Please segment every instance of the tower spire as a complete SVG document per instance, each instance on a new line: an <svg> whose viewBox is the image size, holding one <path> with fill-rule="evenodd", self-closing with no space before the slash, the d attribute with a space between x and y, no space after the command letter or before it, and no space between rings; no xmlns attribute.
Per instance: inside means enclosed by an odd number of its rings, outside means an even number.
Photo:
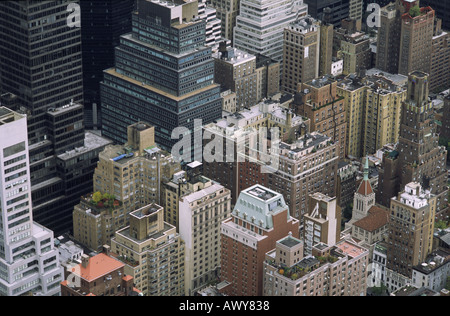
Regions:
<svg viewBox="0 0 450 316"><path fill-rule="evenodd" d="M368 181L369 179L369 160L367 156L366 158L364 168L364 180L362 181Z"/></svg>

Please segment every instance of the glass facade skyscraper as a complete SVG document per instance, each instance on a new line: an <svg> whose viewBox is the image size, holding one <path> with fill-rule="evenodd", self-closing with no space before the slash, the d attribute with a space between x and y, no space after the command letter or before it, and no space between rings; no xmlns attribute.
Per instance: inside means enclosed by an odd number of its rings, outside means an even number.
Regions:
<svg viewBox="0 0 450 316"><path fill-rule="evenodd" d="M155 126L155 141L164 149L170 151L178 139L172 139L172 131L177 127L185 127L193 132L195 119L201 119L204 125L221 117L220 86L214 83L214 62L211 48L205 46L205 21L198 18L198 2L177 1L170 3L155 1L142 1L138 3L139 10L133 16L133 28L132 33L121 36L120 43L115 52L115 67L104 71L104 80L101 84L102 118L102 131L104 135L119 143L125 143L127 139L127 127L139 121L144 121Z"/></svg>
<svg viewBox="0 0 450 316"><path fill-rule="evenodd" d="M100 83L103 79L103 70L114 66L114 48L119 45L120 36L127 33L131 32L131 24L132 13L135 7L135 0L83 0L80 2L81 12L81 27L83 67L84 101L85 111L85 126L88 128L101 128Z"/></svg>
<svg viewBox="0 0 450 316"><path fill-rule="evenodd" d="M77 0L36 1L0 1L0 92L15 95L15 108L19 112L27 115L30 173L34 220L58 234L70 231L72 227L72 213L74 205L78 204L80 196L92 191L92 177L96 162L95 150L101 150L105 140L95 135L86 136L84 123L82 51L81 40L81 28L68 22L75 13L69 8L81 2ZM77 150L71 154L66 153Z"/></svg>

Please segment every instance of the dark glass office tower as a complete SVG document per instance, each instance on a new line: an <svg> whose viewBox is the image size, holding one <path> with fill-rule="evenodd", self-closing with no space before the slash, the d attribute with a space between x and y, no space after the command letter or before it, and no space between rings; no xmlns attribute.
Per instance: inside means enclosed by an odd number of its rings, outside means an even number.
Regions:
<svg viewBox="0 0 450 316"><path fill-rule="evenodd" d="M145 121L155 126L155 140L164 149L170 151L179 140L170 138L175 127L185 127L193 131L195 119L201 119L204 125L221 117L220 86L214 83L214 64L211 49L205 46L205 21L198 19L198 1L188 2L177 0L172 3L142 0L137 3L139 10L133 16L133 30L131 34L123 35L115 55L116 60L115 67L104 71L104 80L101 85L102 117L102 131L104 135L119 143L125 143L127 139L127 126L135 123L140 120Z"/></svg>
<svg viewBox="0 0 450 316"><path fill-rule="evenodd" d="M429 6L435 11L438 18L442 19L442 28L446 31L450 31L450 1L446 0L421 0L420 3L423 6Z"/></svg>
<svg viewBox="0 0 450 316"><path fill-rule="evenodd" d="M336 27L341 27L341 21L349 17L350 5L350 0L304 0L304 3L308 5L308 14L317 19L324 20L325 16L324 8L331 8L331 13L328 18L327 22L334 25Z"/></svg>
<svg viewBox="0 0 450 316"><path fill-rule="evenodd" d="M73 207L85 190L92 190L92 182L93 166L97 163L94 153L107 143L97 136L87 137L84 129L83 116L83 92L81 34L80 28L67 23L72 12L68 5L80 3L73 0L43 1L0 1L0 79L2 93L14 95L14 106L18 111L27 115L29 146L30 173L33 208L33 216L36 221L52 230L57 234L70 230L72 226L72 215ZM77 171L71 168L78 162L83 162L83 166L79 165ZM68 158L66 154L72 151L78 151ZM75 161L69 160L76 156Z"/></svg>
<svg viewBox="0 0 450 316"><path fill-rule="evenodd" d="M100 88L100 83L103 79L103 70L107 69L114 66L114 48L119 45L120 36L127 33L131 32L131 24L132 15L135 5L135 0L96 0L94 1L80 0L81 12L81 25L83 68L84 94L85 118L85 125L88 129L101 127Z"/></svg>

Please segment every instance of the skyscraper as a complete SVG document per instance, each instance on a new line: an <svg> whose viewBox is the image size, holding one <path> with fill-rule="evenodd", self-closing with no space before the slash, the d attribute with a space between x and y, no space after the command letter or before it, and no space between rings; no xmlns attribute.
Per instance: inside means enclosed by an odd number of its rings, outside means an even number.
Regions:
<svg viewBox="0 0 450 316"><path fill-rule="evenodd" d="M96 163L95 158L98 149L105 145L105 140L93 134L85 133L83 119L83 86L82 69L81 30L70 23L69 1L0 1L0 65L1 89L16 96L15 107L22 113L26 113L28 122L28 135L34 220L59 234L71 230L71 213L80 196L91 190L93 169ZM80 1L71 1L73 5Z"/></svg>
<svg viewBox="0 0 450 316"><path fill-rule="evenodd" d="M406 76L415 71L421 71L430 74L431 66L432 41L434 30L435 11L430 7L421 7L417 13L412 9L407 13L403 14L401 18L401 34L400 43L399 66L398 73Z"/></svg>
<svg viewBox="0 0 450 316"><path fill-rule="evenodd" d="M425 261L425 258L431 253L433 242L434 225L436 212L436 197L428 191L424 189L419 183L414 182L406 185L402 191L395 197L391 198L390 212L389 231L387 255L387 268L395 271L411 278L413 267Z"/></svg>
<svg viewBox="0 0 450 316"><path fill-rule="evenodd" d="M240 0L210 0L211 4L217 11L217 17L221 22L221 33L223 38L233 41L233 31L236 24L236 18L239 14L240 10Z"/></svg>
<svg viewBox="0 0 450 316"><path fill-rule="evenodd" d="M376 68L389 73L398 73L400 36L401 28L399 16L403 13L404 8L401 6L399 1L396 2L387 5L381 9L380 22L380 26L378 29L377 52L376 59Z"/></svg>
<svg viewBox="0 0 450 316"><path fill-rule="evenodd" d="M281 1L265 0L252 1L248 0L241 0L241 6L240 13L236 19L236 26L234 30L234 47L250 53L254 55L261 54L274 59L279 62L282 62L283 54L283 32L285 27L299 17L307 14L307 6L300 0Z"/></svg>
<svg viewBox="0 0 450 316"><path fill-rule="evenodd" d="M331 9L329 12L329 17L327 22L332 24L336 27L341 27L341 21L349 17L351 12L350 9L355 9L352 11L355 15L355 17L359 17L359 14L356 14L356 7L353 0L306 0L304 1L308 6L308 13L315 18L322 20L324 19L327 12L327 8Z"/></svg>
<svg viewBox="0 0 450 316"><path fill-rule="evenodd" d="M84 0L80 2L81 14L81 33L82 41L83 73L85 116L85 124L87 128L101 128L100 83L103 78L103 70L110 68L114 65L114 48L119 45L119 40L121 35L131 32L132 25L131 21L135 0L96 0L94 1Z"/></svg>
<svg viewBox="0 0 450 316"><path fill-rule="evenodd" d="M27 132L27 121L26 117L10 110L5 107L0 107L0 221L1 225L0 232L0 296L19 296L29 292L35 295L58 295L60 291L60 283L63 279L63 270L60 265L58 251L54 248L53 237L53 232L33 221L32 209L29 152Z"/></svg>
<svg viewBox="0 0 450 316"><path fill-rule="evenodd" d="M419 0L398 0L394 3L391 3L381 10L381 16L379 32L379 37L377 43L377 56L376 67L384 71L392 73L399 73L406 76L413 71L422 71L429 74L431 65L432 40L434 27L435 11L429 6L420 7Z"/></svg>
<svg viewBox="0 0 450 316"><path fill-rule="evenodd" d="M13 93L18 97L18 101L28 112L29 144L45 150L43 143L47 138L47 127L41 122L46 114L47 109L67 105L72 100L76 103L83 103L83 89L81 43L81 30L76 27L70 28L67 24L69 13L67 9L69 1L46 1L38 2L26 0L28 1L0 1L0 13L4 17L0 21L1 84L3 92ZM78 0L72 2L78 4Z"/></svg>
<svg viewBox="0 0 450 316"><path fill-rule="evenodd" d="M425 190L429 190L437 199L436 208L438 213L447 209L447 189L446 184L447 180L446 163L447 152L445 147L440 147L438 143L439 136L436 132L436 125L432 117L432 105L428 98L429 76L422 72L414 72L409 75L407 96L402 106L402 114L399 140L396 151L384 156L379 178L379 185L377 193L377 201L388 208L390 201L390 197L394 196L409 183L414 182L420 183Z"/></svg>
<svg viewBox="0 0 450 316"><path fill-rule="evenodd" d="M116 60L115 67L104 71L104 80L101 84L101 97L103 113L102 128L104 135L119 143L125 143L127 139L127 127L141 120L149 123L155 126L155 141L164 149L170 151L177 140L172 139L172 131L177 127L184 127L193 132L195 119L201 119L203 125L221 117L220 86L214 83L214 62L211 55L211 48L205 46L206 23L198 18L198 2L176 1L172 3L139 0L139 11L133 14L133 28L132 33L121 36L120 44L116 49Z"/></svg>
<svg viewBox="0 0 450 316"><path fill-rule="evenodd" d="M305 16L289 24L284 30L283 53L283 65L282 90L288 93L295 94L298 90L298 85L312 80L319 76L320 39L319 22L309 16Z"/></svg>
<svg viewBox="0 0 450 316"><path fill-rule="evenodd" d="M450 30L450 2L448 1L434 0L421 0L421 4L431 6L436 12L437 17L441 19L442 19L443 27L446 30Z"/></svg>

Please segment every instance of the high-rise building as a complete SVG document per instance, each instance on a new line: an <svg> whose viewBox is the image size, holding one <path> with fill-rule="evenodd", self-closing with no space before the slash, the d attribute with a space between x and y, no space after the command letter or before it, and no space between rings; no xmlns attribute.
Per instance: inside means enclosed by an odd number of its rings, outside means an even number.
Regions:
<svg viewBox="0 0 450 316"><path fill-rule="evenodd" d="M205 46L206 34L206 22L198 18L198 2L177 1L173 3L139 0L139 11L133 14L133 29L131 33L121 36L120 44L116 49L116 60L115 67L104 71L104 80L101 84L102 116L102 129L104 135L119 143L125 143L127 139L127 127L141 120L149 123L155 126L155 141L161 148L170 152L178 140L172 138L172 132L178 127L183 127L192 132L194 128L194 119L200 119L204 125L221 117L222 109L220 95L220 86L214 83L214 62L211 48Z"/></svg>
<svg viewBox="0 0 450 316"><path fill-rule="evenodd" d="M432 40L434 27L435 11L430 7L420 7L419 0L398 0L394 3L391 3L382 9L380 22L379 35L377 42L377 56L376 67L384 71L391 73L399 73L406 76L413 71L422 71L429 74L431 65Z"/></svg>
<svg viewBox="0 0 450 316"><path fill-rule="evenodd" d="M412 9L407 13L403 14L401 18L401 33L400 42L399 65L398 74L408 75L414 71L421 71L430 74L431 67L432 45L433 34L434 29L435 11L430 7L421 7L417 13Z"/></svg>
<svg viewBox="0 0 450 316"><path fill-rule="evenodd" d="M270 58L260 54L256 54L256 59L257 86L257 98L258 102L264 99L269 99L280 92L280 79L281 67L280 63Z"/></svg>
<svg viewBox="0 0 450 316"><path fill-rule="evenodd" d="M320 25L320 39L319 50L320 48L319 57L319 76L332 75L333 48L333 43L334 25L326 22L327 21L323 21Z"/></svg>
<svg viewBox="0 0 450 316"><path fill-rule="evenodd" d="M158 147L155 142L155 128L151 125L143 122L139 122L128 127L128 141L123 145L114 145L108 146L99 155L99 161L94 176L94 188L92 193L98 192L105 193L115 196L115 198L124 204L127 210L132 210L153 203L163 205L163 184L171 179L173 174L177 172L181 169L180 164L174 159L170 153L163 150Z"/></svg>
<svg viewBox="0 0 450 316"><path fill-rule="evenodd" d="M236 18L239 14L240 10L240 0L211 0L210 2L213 7L217 10L217 17L221 22L221 34L223 38L233 41L233 32L236 25Z"/></svg>
<svg viewBox="0 0 450 316"><path fill-rule="evenodd" d="M111 242L111 254L124 265L124 273L132 277L136 287L140 289L145 296L181 296L185 294L184 277L184 263L185 259L184 244L174 226L164 221L164 208L156 204L149 204L130 213L130 225L117 231Z"/></svg>
<svg viewBox="0 0 450 316"><path fill-rule="evenodd" d="M432 53L431 57L430 78L430 92L439 92L447 89L450 85L450 32L442 30L442 20L436 18L435 23L434 35L432 41Z"/></svg>
<svg viewBox="0 0 450 316"><path fill-rule="evenodd" d="M401 113L402 103L406 98L406 90L401 81L395 81L386 74L371 73L361 77L349 76L338 83L337 91L338 95L343 96L347 111L347 155L358 158L363 156L372 155L386 144L398 142L400 131Z"/></svg>
<svg viewBox="0 0 450 316"><path fill-rule="evenodd" d="M296 20L301 16L306 15L308 7L303 2L303 0L276 1L270 0L261 0L255 1L245 0L241 0L241 5L240 12L236 19L236 26L234 29L234 37L233 46L239 49L255 55L259 53L282 63L283 55L283 35L284 29L290 23Z"/></svg>
<svg viewBox="0 0 450 316"><path fill-rule="evenodd" d="M34 220L59 234L71 230L71 213L80 196L91 190L93 169L96 163L96 155L106 141L97 135L84 133L82 56L81 31L79 27L70 27L68 1L39 2L29 1L0 1L0 13L3 17L0 22L0 48L1 88L3 92L12 94L16 96L15 108L22 113L26 113L28 119L31 180ZM71 1L72 5L80 1Z"/></svg>
<svg viewBox="0 0 450 316"><path fill-rule="evenodd" d="M217 280L220 274L221 262L221 223L228 218L231 212L231 195L230 191L220 184L200 175L192 179L189 188L189 192L179 198L179 233L182 239L185 243L185 262L184 269L185 295L194 295L196 291L204 287L209 283Z"/></svg>
<svg viewBox="0 0 450 316"><path fill-rule="evenodd" d="M371 60L372 60L370 44L370 39L368 35L362 32L355 32L353 33L345 34L340 41L340 49L338 54L343 60L343 74L347 75L360 72L371 68Z"/></svg>
<svg viewBox="0 0 450 316"><path fill-rule="evenodd" d="M303 241L290 235L277 241L274 249L266 253L264 264L264 296L365 296L367 285L366 280L368 273L369 251L351 239L343 240L332 246L320 242L314 246L310 255L303 255Z"/></svg>
<svg viewBox="0 0 450 316"><path fill-rule="evenodd" d="M435 132L436 126L432 116L432 104L428 97L429 76L422 72L414 72L409 75L407 96L402 105L401 127L398 145L395 151L384 155L382 165L379 171L379 184L377 192L377 202L389 208L390 197L395 196L409 183L414 182L420 183L425 190L429 190L437 199L436 214L447 209L447 194L448 190L446 185L447 179L446 162L447 152L445 147L440 147L438 141L439 136Z"/></svg>
<svg viewBox="0 0 450 316"><path fill-rule="evenodd" d="M206 20L206 36L205 45L212 48L213 51L217 51L218 48L221 41L225 41L230 44L230 41L222 37L221 29L222 25L220 20L217 17L217 10L209 4L206 3L206 0L199 0L199 11L198 13L200 18Z"/></svg>
<svg viewBox="0 0 450 316"><path fill-rule="evenodd" d="M389 73L398 73L399 61L400 41L401 25L399 16L405 11L398 0L397 2L388 4L381 9L380 16L380 26L378 29L376 62L376 68Z"/></svg>
<svg viewBox="0 0 450 316"><path fill-rule="evenodd" d="M236 105L238 111L245 108L249 108L257 104L257 84L256 61L256 56L240 50L236 48L226 47L224 42L220 43L218 52L213 55L215 66L215 82L221 85L223 90L230 90L236 93Z"/></svg>
<svg viewBox="0 0 450 316"><path fill-rule="evenodd" d="M286 236L291 232L293 237L299 238L299 222L290 216L289 208L286 204L282 195L259 185L255 185L241 192L230 218L221 223L221 272L220 277L221 281L218 285L219 290L227 295L238 296L261 296L263 292L264 262L266 253L275 247L276 241Z"/></svg>
<svg viewBox="0 0 450 316"><path fill-rule="evenodd" d="M331 138L317 132L313 132L306 134L291 142L284 142L280 144L279 157L279 169L266 175L267 179L267 187L283 195L291 213L289 214L293 217L300 220L300 227L303 227L303 216L309 212L308 201L309 195L318 192L331 197L336 197L336 189L337 173L339 157L339 148L338 144L334 143Z"/></svg>
<svg viewBox="0 0 450 316"><path fill-rule="evenodd" d="M296 113L311 119L311 132L316 131L331 138L339 147L339 155L342 160L346 156L347 129L347 115L343 97L337 94L337 81L329 76L325 76L301 84L299 91L296 96L296 101L294 103L296 107Z"/></svg>
<svg viewBox="0 0 450 316"><path fill-rule="evenodd" d="M0 13L4 16L0 23L1 84L3 92L7 92L16 95L21 106L25 107L29 116L29 145L36 145L46 140L47 128L42 122L47 110L69 104L71 100L82 104L83 98L83 88L81 42L81 32L80 28L68 26L67 22L69 15L67 8L69 1L56 1L51 3L43 2L28 1L0 1ZM79 4L78 0L71 2Z"/></svg>
<svg viewBox="0 0 450 316"><path fill-rule="evenodd" d="M390 212L388 244L387 253L387 268L410 278L412 278L412 271L413 267L425 261L426 257L431 253L433 244L434 224L437 207L436 202L436 196L425 190L418 182L412 182L407 184L399 194L391 199Z"/></svg>
<svg viewBox="0 0 450 316"><path fill-rule="evenodd" d="M421 0L421 4L424 5L429 6L434 9L438 18L442 20L444 30L450 31L450 2L446 1L432 0Z"/></svg>
<svg viewBox="0 0 450 316"><path fill-rule="evenodd" d="M95 196L92 194L81 197L80 203L75 206L73 213L73 238L80 244L94 251L100 251L104 245L110 245L112 238L117 230L126 226L129 220L129 212L125 209L123 204L113 196L108 194L102 194L97 191Z"/></svg>
<svg viewBox="0 0 450 316"><path fill-rule="evenodd" d="M340 240L341 222L341 208L337 205L337 201L335 197L330 197L318 192L317 192L309 196L309 209L308 213L304 215L304 225L305 227L303 231L304 250L304 254L312 254L312 247L317 244L322 243L333 246Z"/></svg>
<svg viewBox="0 0 450 316"><path fill-rule="evenodd" d="M308 130L309 121L292 113L275 100L267 100L247 109L231 114L218 121L204 126L205 135L207 133L223 140L223 149L224 159L212 162L208 161L204 161L204 175L220 183L232 191L232 204L234 204L241 191L255 184L259 184L268 185L268 174L261 171L261 167L266 165L267 160L261 157L267 156L267 152L256 153L250 141L258 137L259 131L267 131L269 134L272 127L279 129L279 138L285 141L289 140L294 142L294 138L303 134ZM280 153L273 152L275 161ZM255 156L254 160L249 156ZM205 142L205 145L210 142Z"/></svg>
<svg viewBox="0 0 450 316"><path fill-rule="evenodd" d="M103 71L114 66L114 48L119 45L120 36L127 33L131 32L132 26L131 21L135 3L135 0L106 0L94 1L84 0L80 1L81 17L81 31L83 66L84 102L85 112L85 127L90 128L101 128L101 120L100 83L103 79Z"/></svg>
<svg viewBox="0 0 450 316"><path fill-rule="evenodd" d="M405 87L398 85L392 81L382 76L366 76L366 83L365 98L366 102L364 112L364 118L363 127L364 125L363 147L362 154L366 156L374 154L379 149L387 144L399 142L402 103L406 100L407 91Z"/></svg>
<svg viewBox="0 0 450 316"><path fill-rule="evenodd" d="M362 20L363 16L363 1L359 0L350 0L349 7L349 18L355 20Z"/></svg>
<svg viewBox="0 0 450 316"><path fill-rule="evenodd" d="M309 16L305 16L289 24L284 30L283 53L283 68L282 85L281 90L288 93L293 94L298 91L298 84L308 82L318 77L319 73L320 41L320 29L319 22Z"/></svg>
<svg viewBox="0 0 450 316"><path fill-rule="evenodd" d="M359 80L351 80L350 78L346 78L338 83L337 88L337 94L343 97L346 110L347 120L347 124L346 145L347 143L346 154L349 157L353 157L358 158L363 156L364 132L364 124L365 118L364 114L366 102L366 92L367 86Z"/></svg>
<svg viewBox="0 0 450 316"><path fill-rule="evenodd" d="M353 202L354 195L357 189L357 177L359 168L351 162L347 161L340 161L338 165L338 172L336 188L336 194L337 202L343 212L345 212L345 209L349 207Z"/></svg>
<svg viewBox="0 0 450 316"><path fill-rule="evenodd" d="M440 136L444 137L445 138L450 139L450 95L449 95L444 98L443 118L442 126L441 128L441 132Z"/></svg>
<svg viewBox="0 0 450 316"><path fill-rule="evenodd" d="M355 14L356 14L356 7L357 6L353 5L354 0L307 0L303 1L308 5L308 13L315 18L322 20L327 19L327 22L334 25L336 27L341 27L341 21L349 17L350 13L351 4Z"/></svg>
<svg viewBox="0 0 450 316"><path fill-rule="evenodd" d="M32 207L28 136L27 135L27 117L12 111L5 107L0 107L0 221L2 225L0 231L0 296L18 296L27 294L51 296L60 294L60 282L64 279L63 270L60 265L58 252L55 248L53 232L33 221Z"/></svg>

